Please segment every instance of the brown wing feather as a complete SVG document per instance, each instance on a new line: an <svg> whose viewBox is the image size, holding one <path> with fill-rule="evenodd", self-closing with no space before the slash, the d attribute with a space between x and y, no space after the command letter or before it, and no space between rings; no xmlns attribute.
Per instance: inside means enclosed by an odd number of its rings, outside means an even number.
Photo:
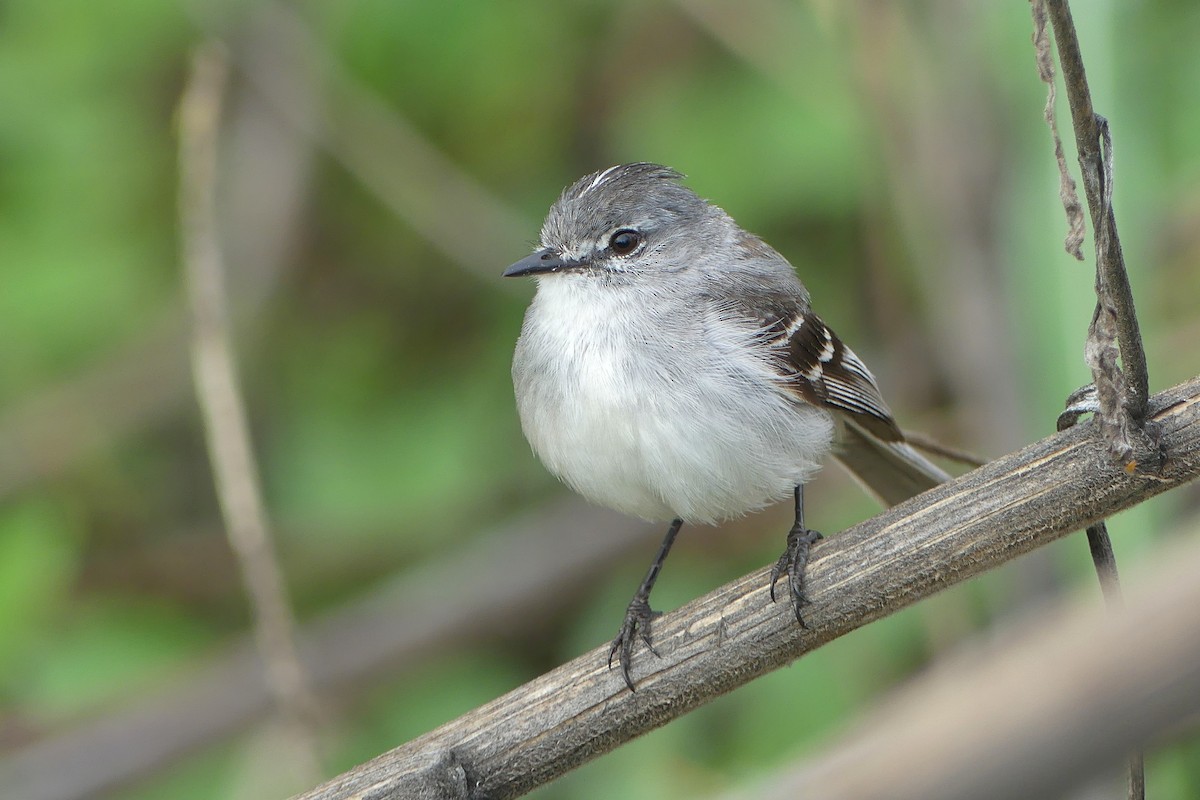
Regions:
<svg viewBox="0 0 1200 800"><path fill-rule="evenodd" d="M754 322L764 343L777 355L780 373L798 395L808 402L846 414L865 430L885 442L902 442L904 438L867 367L810 309L808 294L785 259L757 237L744 233L739 241L742 259L731 264L721 275L721 282L711 288L708 297L731 314Z"/></svg>
<svg viewBox="0 0 1200 800"><path fill-rule="evenodd" d="M799 395L811 403L829 407L848 415L869 432L885 442L901 442L904 438L879 390L873 376L862 361L811 311L803 313L799 309L789 317L782 317L771 325L774 340L791 372L792 384Z"/></svg>

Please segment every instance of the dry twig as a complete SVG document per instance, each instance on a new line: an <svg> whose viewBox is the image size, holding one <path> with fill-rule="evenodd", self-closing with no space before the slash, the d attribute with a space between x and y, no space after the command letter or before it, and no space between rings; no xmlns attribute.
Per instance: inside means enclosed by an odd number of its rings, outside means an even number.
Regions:
<svg viewBox="0 0 1200 800"><path fill-rule="evenodd" d="M1067 0L1033 0L1035 22L1043 5L1049 11L1070 107L1083 182L1093 227L1097 264L1096 284L1097 306L1089 334L1086 355L1099 396L1101 422L1115 454L1128 463L1133 451L1139 448L1132 439L1142 433L1147 408L1148 378L1145 355L1112 206L1113 179L1112 143L1107 121L1095 113L1070 10ZM1124 370L1117 365L1118 351Z"/></svg>
<svg viewBox="0 0 1200 800"><path fill-rule="evenodd" d="M1083 209L1078 196L1076 184L1068 167L1054 109L1057 94L1056 83L1056 74L1047 26L1048 22L1044 2L1031 2L1035 30L1033 36L1039 77L1047 86L1047 100L1042 114L1051 131L1055 157L1059 172L1060 186L1060 198L1066 214L1069 230L1064 242L1064 249L1079 261L1084 261L1081 246L1085 236Z"/></svg>
<svg viewBox="0 0 1200 800"><path fill-rule="evenodd" d="M186 355L187 337L184 296L172 297L139 332L70 375L28 392L0 411L0 501L40 481L54 478L93 453L120 445L138 432L176 417L191 393ZM229 137L223 161L227 167L222 195L223 242L231 274L234 319L254 319L260 306L273 294L289 264L287 253L296 240L313 148L296 136L290 136L286 124L256 99L234 104L224 116ZM301 71L293 69L277 76L274 90L286 96L295 116L313 102L313 88ZM260 49L269 32L258 31L240 41L247 50Z"/></svg>
<svg viewBox="0 0 1200 800"><path fill-rule="evenodd" d="M1081 169L1093 224L1096 259L1095 288L1097 303L1085 343L1085 359L1093 373L1093 386L1072 395L1058 421L1059 431L1074 425L1084 410L1095 412L1102 431L1114 455L1131 470L1137 468L1135 437L1146 443L1145 420L1148 392L1148 377L1142 339L1117 231L1113 207L1113 146L1107 120L1094 113L1080 49L1067 0L1031 0L1035 30L1034 40L1040 77L1049 87L1044 115L1052 131L1061 184L1060 192L1071 226L1066 249L1082 260L1079 248L1084 224L1073 182L1068 173L1054 114L1055 85L1053 63L1046 31L1047 3L1063 68ZM1121 606L1120 585L1115 556L1104 519L1087 526L1088 546L1106 599L1111 609ZM1138 749L1129 758L1129 797L1133 800L1144 798L1144 757ZM1162 455L1151 450L1148 467L1155 470Z"/></svg>
<svg viewBox="0 0 1200 800"><path fill-rule="evenodd" d="M197 397L202 413L217 491L231 545L237 556L253 612L256 637L276 706L299 740L307 742L299 763L289 767L319 776L315 737L316 703L296 653L290 605L268 529L236 371L227 313L222 264L215 218L216 142L227 69L222 50L211 44L198 49L180 108L180 216L184 266L192 314L192 355Z"/></svg>

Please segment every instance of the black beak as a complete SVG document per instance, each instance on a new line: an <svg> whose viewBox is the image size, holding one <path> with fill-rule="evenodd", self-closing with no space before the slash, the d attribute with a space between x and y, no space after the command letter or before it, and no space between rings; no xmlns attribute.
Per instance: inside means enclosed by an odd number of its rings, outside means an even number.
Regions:
<svg viewBox="0 0 1200 800"><path fill-rule="evenodd" d="M502 277L515 277L551 273L580 266L584 262L564 259L558 255L554 249L548 248L534 253L508 267L503 273Z"/></svg>

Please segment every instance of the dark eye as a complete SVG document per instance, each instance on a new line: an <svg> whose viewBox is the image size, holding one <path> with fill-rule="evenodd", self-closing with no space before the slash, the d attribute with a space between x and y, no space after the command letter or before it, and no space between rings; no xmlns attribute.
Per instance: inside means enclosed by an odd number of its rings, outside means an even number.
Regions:
<svg viewBox="0 0 1200 800"><path fill-rule="evenodd" d="M615 254L624 256L633 252L642 240L641 235L636 231L628 229L622 229L613 234L609 241L609 245L611 249Z"/></svg>

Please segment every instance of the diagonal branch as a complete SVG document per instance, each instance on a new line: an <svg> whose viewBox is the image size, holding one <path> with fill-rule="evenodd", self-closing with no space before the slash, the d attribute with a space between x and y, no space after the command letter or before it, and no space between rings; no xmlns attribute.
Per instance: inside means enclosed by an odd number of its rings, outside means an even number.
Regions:
<svg viewBox="0 0 1200 800"><path fill-rule="evenodd" d="M849 727L848 732L799 763L738 792L720 795L720 800L789 800L793 798L918 800L1045 800L1098 795L1079 788L1111 773L1113 763L1137 744L1194 727L1194 715L1200 712L1200 637L1186 634L1200 629L1200 538L1192 536L1150 556L1134 580L1128 608L1112 612L1080 598L1060 608L1044 609L943 659L876 704Z"/></svg>
<svg viewBox="0 0 1200 800"><path fill-rule="evenodd" d="M293 3L263 2L256 6L256 24L271 34L255 41L255 49L234 47L231 59L264 101L305 138L317 143L383 204L445 258L479 279L495 281L496 254L528 249L528 243L518 232L528 229L529 220L492 193L437 148L412 123L352 77L295 10ZM309 71L320 78L325 89L320 109L298 104L288 85L290 73L300 70ZM195 4L199 24L219 37L221 10Z"/></svg>
<svg viewBox="0 0 1200 800"><path fill-rule="evenodd" d="M640 650L634 663L638 692L628 692L618 673L605 668L607 646L593 651L302 796L303 800L346 800L365 797L506 798L518 796L609 750L848 632L1095 521L1200 476L1200 376L1154 398L1152 417L1171 456L1155 476L1128 471L1113 463L1106 446L1096 435L1092 421L1039 441L841 533L818 547L810 568L812 605L807 630L797 627L788 606L769 602L765 567L656 621L657 658Z"/></svg>

